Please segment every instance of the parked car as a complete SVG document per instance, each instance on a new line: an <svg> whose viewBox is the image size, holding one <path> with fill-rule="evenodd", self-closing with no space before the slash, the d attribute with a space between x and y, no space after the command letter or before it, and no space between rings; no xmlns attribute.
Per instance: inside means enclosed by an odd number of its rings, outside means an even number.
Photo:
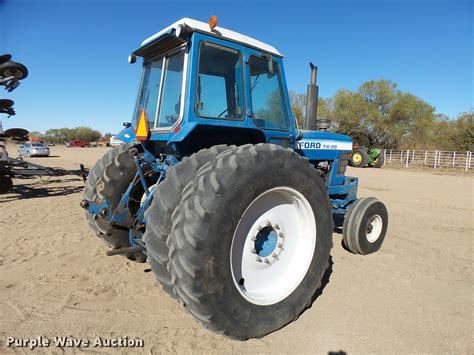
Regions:
<svg viewBox="0 0 474 355"><path fill-rule="evenodd" d="M17 155L20 156L26 156L30 157L39 156L49 156L50 154L50 149L45 144L41 143L27 143L20 145L20 146L17 151Z"/></svg>
<svg viewBox="0 0 474 355"><path fill-rule="evenodd" d="M86 142L79 140L73 140L71 141L65 142L65 145L68 147L88 147L90 146L88 142Z"/></svg>
<svg viewBox="0 0 474 355"><path fill-rule="evenodd" d="M110 138L110 146L114 147L119 146L124 144L125 143L121 140L115 137L117 136L113 135Z"/></svg>

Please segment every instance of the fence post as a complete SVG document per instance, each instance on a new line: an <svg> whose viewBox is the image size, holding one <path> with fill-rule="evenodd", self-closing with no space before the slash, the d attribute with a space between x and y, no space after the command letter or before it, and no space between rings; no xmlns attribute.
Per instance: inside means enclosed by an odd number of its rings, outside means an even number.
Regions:
<svg viewBox="0 0 474 355"><path fill-rule="evenodd" d="M392 148L390 151L389 158L390 163L392 160Z"/></svg>
<svg viewBox="0 0 474 355"><path fill-rule="evenodd" d="M386 159L386 149L383 150L383 155L384 159L383 160L385 165Z"/></svg>
<svg viewBox="0 0 474 355"><path fill-rule="evenodd" d="M424 158L424 164L422 165L426 165L427 163L427 157L428 151L425 151Z"/></svg>
<svg viewBox="0 0 474 355"><path fill-rule="evenodd" d="M452 167L455 167L455 164L456 152L453 153L453 158Z"/></svg>
<svg viewBox="0 0 474 355"><path fill-rule="evenodd" d="M438 152L436 149L435 153L434 164L434 168L435 170L437 166L437 162Z"/></svg>
<svg viewBox="0 0 474 355"><path fill-rule="evenodd" d="M404 166L408 167L409 161L409 154L410 150L407 150L406 165Z"/></svg>
<svg viewBox="0 0 474 355"><path fill-rule="evenodd" d="M413 150L412 154L412 158L411 161L413 165L415 158L415 150Z"/></svg>
<svg viewBox="0 0 474 355"><path fill-rule="evenodd" d="M400 150L400 163L403 164L403 150Z"/></svg>
<svg viewBox="0 0 474 355"><path fill-rule="evenodd" d="M468 167L470 167L470 161L469 163L470 157L470 153L468 150L466 153L465 171L468 171Z"/></svg>

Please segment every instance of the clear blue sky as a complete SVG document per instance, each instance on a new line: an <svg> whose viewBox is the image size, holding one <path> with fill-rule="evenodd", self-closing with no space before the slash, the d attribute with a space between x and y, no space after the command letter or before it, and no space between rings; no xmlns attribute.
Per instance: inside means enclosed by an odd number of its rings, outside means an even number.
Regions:
<svg viewBox="0 0 474 355"><path fill-rule="evenodd" d="M84 125L107 131L118 132L122 122L130 120L137 92L140 66L127 64L127 57L144 39L180 18L189 17L207 21L210 15L217 15L221 26L246 34L273 45L285 55L285 68L289 89L304 93L309 75L308 62L312 61L319 66L318 81L322 98L332 96L340 87L354 90L364 81L383 78L396 82L401 90L413 93L436 107L436 111L454 117L460 112L469 110L473 105L473 1L440 0L307 1L209 1L71 0L0 0L0 53L12 53L15 59L27 65L30 71L29 76L14 93L0 92L0 97L14 99L18 116L4 120L4 128L18 126L33 130Z"/></svg>

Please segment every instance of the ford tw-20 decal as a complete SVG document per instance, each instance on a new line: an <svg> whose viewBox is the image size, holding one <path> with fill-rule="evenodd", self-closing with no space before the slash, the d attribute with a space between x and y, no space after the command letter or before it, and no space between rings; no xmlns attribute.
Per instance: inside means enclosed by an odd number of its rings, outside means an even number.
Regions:
<svg viewBox="0 0 474 355"><path fill-rule="evenodd" d="M352 151L352 142L347 142L332 140L314 140L304 139L299 142L301 149L314 150L335 150L348 151Z"/></svg>

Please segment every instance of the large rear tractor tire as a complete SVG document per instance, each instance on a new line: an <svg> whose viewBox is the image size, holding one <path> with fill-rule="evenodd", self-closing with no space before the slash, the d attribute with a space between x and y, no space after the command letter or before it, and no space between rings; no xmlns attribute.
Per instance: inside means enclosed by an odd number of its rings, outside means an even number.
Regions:
<svg viewBox="0 0 474 355"><path fill-rule="evenodd" d="M385 205L374 197L360 198L351 206L344 220L343 229L343 242L346 248L353 253L363 255L373 253L380 249L386 235L388 227L388 213Z"/></svg>
<svg viewBox="0 0 474 355"><path fill-rule="evenodd" d="M176 298L172 288L171 276L167 268L169 259L168 256L168 249L166 242L171 230L172 224L171 217L174 210L179 203L181 199L183 189L189 182L195 178L196 173L201 166L210 161L214 160L219 153L230 148L226 145L219 145L208 149L204 149L194 154L189 157L185 157L182 161L170 168L167 172L164 181L157 186L153 194L153 199L151 204L145 213L147 225L143 238L147 248L148 259L147 260L152 270L161 284L163 289L172 297Z"/></svg>
<svg viewBox="0 0 474 355"><path fill-rule="evenodd" d="M108 200L112 209L116 208L120 201L122 195L126 190L136 173L136 168L134 164L133 159L129 154L128 150L137 144L132 142L109 150L101 159L99 159L90 171L85 184L84 193L84 198L90 201L98 202L104 199ZM130 246L128 230L120 229L113 226L103 218L92 215L86 211L86 219L90 227L96 235L112 248L116 249ZM128 259L138 262L144 262L146 259L146 254L140 252L126 254Z"/></svg>
<svg viewBox="0 0 474 355"><path fill-rule="evenodd" d="M369 157L367 152L364 149L360 148L356 148L352 153L351 158L349 162L351 166L355 167L362 168L366 167L368 164Z"/></svg>
<svg viewBox="0 0 474 355"><path fill-rule="evenodd" d="M326 189L317 171L303 158L291 150L269 144L259 144L230 149L218 155L216 159L204 165L183 191L182 200L173 215L173 227L168 242L170 260L168 266L177 295L188 311L207 328L235 339L260 338L294 321L311 302L329 264L333 223Z"/></svg>

